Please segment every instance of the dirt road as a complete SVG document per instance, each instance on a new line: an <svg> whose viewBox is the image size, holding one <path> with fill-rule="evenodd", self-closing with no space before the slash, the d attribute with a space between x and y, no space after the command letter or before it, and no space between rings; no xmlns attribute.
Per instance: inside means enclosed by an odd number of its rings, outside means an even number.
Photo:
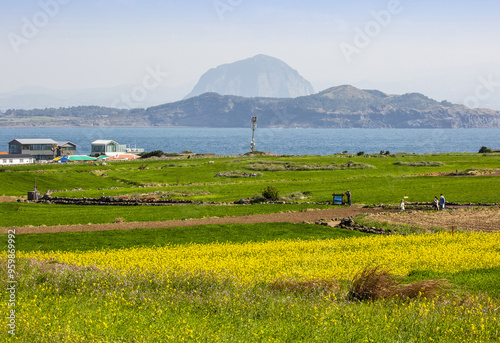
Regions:
<svg viewBox="0 0 500 343"><path fill-rule="evenodd" d="M275 223L284 222L299 223L308 222L313 223L320 220L330 221L337 218L344 218L361 214L368 214L375 220L379 222L386 222L398 224L408 224L424 228L437 227L450 230L453 225L458 230L481 231L491 232L500 230L500 208L461 209L441 212L415 211L409 211L401 213L397 211L388 212L387 210L376 208L371 209L354 206L353 207L335 208L323 210L310 210L303 212L293 212L269 214L262 214L228 217L218 217L198 219L178 220L147 222L141 222L76 225L40 226L15 227L16 234L43 233L90 231L145 229L194 226L201 225L241 223L242 224L261 223ZM8 228L0 228L0 233L7 233Z"/></svg>
<svg viewBox="0 0 500 343"><path fill-rule="evenodd" d="M369 209L352 206L354 207L335 208L323 210L310 210L303 212L296 212L250 215L230 217L219 217L199 219L177 220L166 221L118 223L77 225L40 226L36 227L19 227L15 228L16 234L43 233L66 232L91 231L118 230L142 229L177 227L181 227L201 225L238 223L247 224L254 223L289 222L293 223L314 222L323 219L330 220L336 218L342 218L350 216L355 216L363 213L370 214L380 213L381 209ZM7 233L7 228L1 228L0 233Z"/></svg>

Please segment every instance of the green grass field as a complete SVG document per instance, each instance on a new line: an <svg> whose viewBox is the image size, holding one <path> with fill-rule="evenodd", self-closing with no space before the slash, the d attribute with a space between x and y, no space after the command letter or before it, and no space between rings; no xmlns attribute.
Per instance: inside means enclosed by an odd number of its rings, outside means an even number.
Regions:
<svg viewBox="0 0 500 343"><path fill-rule="evenodd" d="M475 201L491 202L495 199L490 187L482 186L498 183L498 178L489 178L487 173L480 177L407 177L437 172L446 173L463 173L467 171L500 168L500 154L456 154L416 155L410 154L391 157L377 155L348 157L341 155L325 156L276 157L197 158L193 159L151 160L109 163L105 166L88 164L44 165L12 167L4 167L0 173L0 194L22 196L34 187L35 180L42 193L48 190L60 190L84 189L79 191L56 193L61 196L98 197L105 195L139 194L160 191L171 193L173 198L213 201L231 201L251 196L269 184L276 184L282 194L300 191L310 191L312 201L329 201L332 192L342 192L349 188L360 203L397 201L400 196L406 194L414 201L426 201L437 192L444 192L459 202L466 198ZM251 173L258 170L258 177L215 177L219 173L238 171ZM371 168L356 168L355 164L371 166ZM422 160L432 165L418 165Z"/></svg>
<svg viewBox="0 0 500 343"><path fill-rule="evenodd" d="M359 204L397 204L404 195L409 202L429 202L441 193L445 194L447 202L468 203L499 203L500 178L490 174L494 170L500 168L500 154L439 154L427 155L399 154L395 155L347 156L342 155L324 156L257 157L222 157L158 160L144 160L93 165L88 163L35 165L0 168L0 194L8 196L26 196L36 183L42 193L48 190L57 191L53 196L98 198L102 196L127 196L134 198L154 195L158 198L165 198L212 202L233 202L242 198L249 198L259 194L268 186L276 187L283 198L300 192L308 196L304 198L292 198L291 202L330 202L332 193L343 193L348 189L352 192L353 202ZM48 206L37 204L0 204L2 215L0 226L105 223L121 218L127 221L160 220L278 212L286 209L281 205L269 205L264 209L257 204L251 208L225 207L207 208L189 207L142 209L110 207L103 209L94 207L62 206ZM219 173L234 172L238 175L256 173L257 177L215 177ZM302 210L300 206L285 210ZM468 175L479 171L478 176ZM436 176L428 173L443 173ZM321 207L311 204L306 207Z"/></svg>
<svg viewBox="0 0 500 343"><path fill-rule="evenodd" d="M16 261L16 337L8 334L9 295L7 277L0 279L5 301L0 302L1 324L0 341L39 342L371 342L498 342L500 338L500 269L497 263L484 268L464 268L456 272L413 269L404 276L403 283L446 279L448 284L436 296L408 298L391 297L368 301L355 301L348 297L349 280L309 280L303 283L276 274L276 283L260 282L249 285L239 284L229 275L219 279L209 272L175 271L166 277L138 268L128 276L109 268L80 267L62 264L55 260L45 262L19 257ZM87 206L22 203L0 203L0 226L46 225L149 221L270 213L332 207L307 202L331 202L331 194L351 189L354 204L397 204L402 196L407 195L409 201L428 202L443 192L449 201L461 203L499 203L499 177L488 173L500 165L500 154L449 154L427 155L399 154L392 157L323 156L204 158L141 161L110 163L105 166L88 164L40 165L1 168L0 173L0 195L21 197L34 187L34 178L42 193L49 189L62 191L53 195L71 197L127 196L138 197L156 192L158 196L203 201L229 202L253 196L270 185L278 188L281 196L298 192L306 194L309 198L293 200L301 204L263 204L228 206ZM357 251L357 258L347 259L355 264L362 251L357 250L359 240L373 237L359 232L311 224L269 223L215 225L173 228L15 235L15 246L19 255L33 251L44 251L55 257L55 251L64 251L77 257L94 251L98 255L145 247L154 249L175 248L197 249L226 242L244 248L246 244L272 242L281 252L289 242L350 242L351 246L334 256L341 262L351 251ZM215 177L217 173L232 172L237 175L257 172L255 177ZM307 253L299 249L295 257L297 267L307 262ZM5 276L9 275L5 252L0 264L0 272ZM2 251L10 244L8 235L0 235ZM281 264L277 253L269 257L268 264ZM406 227L400 233L415 234L420 230ZM498 246L492 245L490 250L498 262ZM456 251L455 241L444 247ZM470 171L482 171L481 176L470 176ZM201 256L218 261L218 255ZM395 257L389 253L385 261L389 263ZM171 270L166 260L161 270ZM253 269L259 278L260 265ZM114 262L128 264L123 258ZM312 262L319 264L322 256ZM428 173L443 173L437 177ZM185 267L187 255L181 262Z"/></svg>
<svg viewBox="0 0 500 343"><path fill-rule="evenodd" d="M260 224L241 224L211 225L175 228L151 229L119 230L83 232L72 232L17 235L17 251L54 251L58 250L65 251L84 251L98 249L117 249L134 247L178 245L195 243L196 244L208 244L218 242L244 243L249 242L263 242L273 240L299 239L303 240L357 237L366 235L357 231L341 229L333 229L329 227L310 224L270 223ZM2 235L2 241L6 241L6 235Z"/></svg>

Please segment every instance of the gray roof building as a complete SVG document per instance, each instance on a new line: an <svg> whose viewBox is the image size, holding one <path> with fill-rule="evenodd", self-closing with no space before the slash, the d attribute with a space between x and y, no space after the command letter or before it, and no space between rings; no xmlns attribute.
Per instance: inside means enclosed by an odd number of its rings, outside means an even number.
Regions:
<svg viewBox="0 0 500 343"><path fill-rule="evenodd" d="M25 145L40 144L58 144L57 142L51 139L16 139L8 143L10 144L21 144Z"/></svg>
<svg viewBox="0 0 500 343"><path fill-rule="evenodd" d="M76 144L68 141L61 142L57 142L52 139L42 139L15 139L9 142L9 154L15 155L20 154L26 155L27 154L32 155L35 160L51 160L58 156L74 155L76 151Z"/></svg>

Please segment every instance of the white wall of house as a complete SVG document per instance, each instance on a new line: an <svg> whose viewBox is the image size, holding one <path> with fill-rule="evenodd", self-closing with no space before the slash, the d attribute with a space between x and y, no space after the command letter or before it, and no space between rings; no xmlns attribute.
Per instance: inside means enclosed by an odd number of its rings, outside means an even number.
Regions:
<svg viewBox="0 0 500 343"><path fill-rule="evenodd" d="M125 153L127 149L125 145L121 145L114 141L110 140L98 140L91 143L91 150L92 154L101 153L103 153L107 155L118 153Z"/></svg>
<svg viewBox="0 0 500 343"><path fill-rule="evenodd" d="M28 157L14 157L7 155L0 155L0 165L14 165L27 164L34 163L35 161L32 156Z"/></svg>

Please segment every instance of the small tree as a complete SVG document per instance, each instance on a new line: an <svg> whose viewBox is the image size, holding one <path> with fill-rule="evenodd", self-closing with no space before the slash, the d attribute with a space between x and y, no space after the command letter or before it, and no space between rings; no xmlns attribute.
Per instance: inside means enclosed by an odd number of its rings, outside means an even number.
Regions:
<svg viewBox="0 0 500 343"><path fill-rule="evenodd" d="M51 151L52 149L53 155L53 159L55 159L57 151L58 151L58 145L56 144L52 144Z"/></svg>
<svg viewBox="0 0 500 343"><path fill-rule="evenodd" d="M479 151L478 153L490 153L493 151L485 146L482 146Z"/></svg>
<svg viewBox="0 0 500 343"><path fill-rule="evenodd" d="M361 151L357 153L357 156L361 156L364 155L364 151Z"/></svg>
<svg viewBox="0 0 500 343"><path fill-rule="evenodd" d="M153 157L159 157L163 156L163 151L159 150L153 150L155 151L141 153L140 155L142 159Z"/></svg>
<svg viewBox="0 0 500 343"><path fill-rule="evenodd" d="M263 190L262 195L265 199L272 201L275 201L279 200L279 191L276 187L270 186L268 186Z"/></svg>

